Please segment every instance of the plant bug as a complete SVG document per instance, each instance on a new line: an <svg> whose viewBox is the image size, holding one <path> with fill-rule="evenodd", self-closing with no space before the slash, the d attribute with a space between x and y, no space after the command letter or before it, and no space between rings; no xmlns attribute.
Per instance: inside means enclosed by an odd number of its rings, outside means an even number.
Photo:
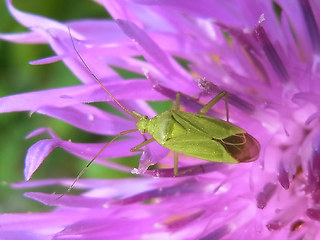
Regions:
<svg viewBox="0 0 320 240"><path fill-rule="evenodd" d="M131 111L124 107L108 90L91 70L79 53L75 44L69 28L69 32L71 39L73 48L79 58L87 70L98 84L102 87L116 104L135 119L137 128L121 132L117 135L102 148L82 170L68 189L67 192L69 192L84 172L101 153L115 140L121 136L129 133L138 131L142 134L149 133L151 138L144 141L130 150L131 152L142 151L142 148L150 143L155 141L164 147L174 152L174 175L178 177L178 153L205 160L214 162L231 163L236 163L249 162L257 160L260 150L260 145L257 140L241 128L229 122L229 114L227 98L227 92L223 91L202 107L197 114L180 111L180 97L182 93L177 92L174 108L166 111L152 118L150 118L135 111ZM220 99L225 98L226 114L226 121L205 115Z"/></svg>

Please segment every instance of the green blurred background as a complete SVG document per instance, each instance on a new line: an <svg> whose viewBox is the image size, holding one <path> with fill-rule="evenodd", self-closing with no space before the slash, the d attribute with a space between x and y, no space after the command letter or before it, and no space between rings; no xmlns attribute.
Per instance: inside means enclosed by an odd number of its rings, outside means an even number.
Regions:
<svg viewBox="0 0 320 240"><path fill-rule="evenodd" d="M23 175L24 159L28 148L37 141L48 136L42 136L26 140L24 138L29 132L40 127L51 127L63 139L71 139L75 142L104 142L108 140L105 136L98 136L86 133L60 121L34 113L31 118L27 112L20 113L8 113L0 115L0 127L1 131L0 146L0 213L12 212L43 211L51 209L35 201L23 197L24 191L63 192L65 188L56 186L44 188L30 189L12 189L9 184L14 182L23 181ZM0 41L0 97L19 93L80 84L79 82L61 62L48 65L36 66L28 65L29 61L53 55L51 49L46 45L31 45L17 44ZM13 2L15 7L21 10L49 17L60 21L64 21L87 18L109 18L108 14L103 7L90 0L15 0ZM58 178L74 178L86 163L66 153L60 149L56 149L46 160L31 179ZM27 30L19 25L8 13L4 0L0 1L0 32L4 33L24 31ZM105 168L92 165L83 177L105 178L103 177L113 178L127 176ZM132 166L136 166L137 156L136 161L125 159L116 161L124 163L130 162ZM169 103L165 103L162 107L166 109Z"/></svg>
<svg viewBox="0 0 320 240"><path fill-rule="evenodd" d="M102 137L97 137L86 133L60 121L42 115L34 114L31 118L27 112L20 113L8 113L0 115L0 127L1 131L0 146L0 213L11 212L44 211L48 208L30 199L23 197L24 191L62 192L64 188L60 187L52 187L43 189L11 189L9 183L23 181L23 174L24 160L27 149L38 140L48 136L41 136L27 140L23 138L33 130L40 127L50 127L55 130L60 137L64 139L70 138L74 141L85 142L104 141ZM48 65L36 66L28 65L29 61L53 55L51 49L46 45L31 45L17 44L0 41L0 97L19 93L79 84L79 82L61 62ZM21 10L49 17L61 21L65 21L82 18L107 18L108 14L100 5L88 0L48 0L44 1L30 0L17 0L13 2L15 7ZM33 177L34 179L68 177L73 178L86 163L66 153L60 149L56 149L46 160ZM26 30L13 19L6 8L4 0L0 2L0 32L17 32ZM85 177L101 177L106 176L105 168L93 166L87 173Z"/></svg>

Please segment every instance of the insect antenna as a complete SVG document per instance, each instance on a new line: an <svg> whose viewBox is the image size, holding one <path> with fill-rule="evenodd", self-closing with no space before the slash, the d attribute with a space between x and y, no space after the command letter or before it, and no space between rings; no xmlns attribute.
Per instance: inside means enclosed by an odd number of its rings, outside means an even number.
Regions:
<svg viewBox="0 0 320 240"><path fill-rule="evenodd" d="M76 183L84 173L87 169L97 158L108 146L118 138L123 135L137 131L139 130L137 129L131 129L133 130L129 130L121 132L112 139L102 147L98 153L91 159L87 165L83 168L75 179L67 190L56 199L57 200L61 198L66 194L70 192L74 187L74 186Z"/></svg>
<svg viewBox="0 0 320 240"><path fill-rule="evenodd" d="M91 75L96 82L102 87L116 104L122 109L130 115L136 119L141 119L142 115L134 111L131 111L124 107L102 83L98 78L91 70L78 51L75 45L73 36L72 36L70 28L68 26L68 29L72 44L74 50L81 61L87 70Z"/></svg>
<svg viewBox="0 0 320 240"><path fill-rule="evenodd" d="M70 28L68 26L68 29L72 44L74 50L81 61L87 70L98 84L104 89L111 98L112 100L116 102L118 106L137 120L141 119L144 116L139 113L134 111L131 111L124 107L111 93L102 83L92 71L81 56L76 47L71 32ZM87 169L97 158L108 146L118 138L123 135L137 131L140 131L137 129L130 129L132 130L128 130L121 132L113 138L100 149L99 151L89 162L79 173L68 189L55 200L57 200L61 198L66 194L70 192L74 187L76 183L84 173Z"/></svg>

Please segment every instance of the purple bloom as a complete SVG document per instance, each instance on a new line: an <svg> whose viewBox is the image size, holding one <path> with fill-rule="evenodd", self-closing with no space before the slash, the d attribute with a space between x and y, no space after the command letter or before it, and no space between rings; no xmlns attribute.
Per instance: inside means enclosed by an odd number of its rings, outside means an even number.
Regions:
<svg viewBox="0 0 320 240"><path fill-rule="evenodd" d="M319 16L320 4L314 0L274 1L256 1L250 0L236 1L120 0L96 1L106 8L115 20L96 20L88 19L62 23L43 17L19 11L7 0L9 11L23 25L30 29L28 33L0 34L1 39L21 43L49 43L57 56L34 61L33 64L44 64L62 60L83 84L78 86L27 93L0 98L0 112L25 111L43 114L60 119L88 132L105 135L115 135L122 131L136 128L134 121L113 115L86 103L106 101L118 108L107 94L92 78L74 51L68 31L69 26L78 51L92 70L119 101L128 108L151 117L156 114L144 101L174 100L177 90L195 98L184 97L180 100L187 111L195 112L222 90L229 92L230 114L231 122L244 129L258 140L261 146L260 158L253 163L233 164L214 163L183 156L179 160L182 177L173 177L173 154L155 142L145 147L138 167L133 169L101 159L133 155L130 149L143 141L142 135L138 133L129 134L130 138L114 142L98 157L96 163L124 171L140 174L141 178L114 180L79 179L75 187L89 189L86 193L78 196L66 195L58 201L56 195L29 191L26 196L48 205L57 207L54 211L46 213L7 214L0 216L0 238L7 239L142 239L320 239L320 161L319 90L320 70L319 59L320 49ZM52 138L41 140L30 147L25 160L25 177L27 181L55 147L60 147L73 154L89 160L99 151L104 144L74 143L60 139L51 129L38 129L31 133L28 138L47 131ZM72 180L50 179L13 184L21 188L61 184L69 187ZM125 80L115 71L115 67L139 74L140 78ZM224 103L218 103L208 115L224 118ZM168 165L170 169L145 170L156 163Z"/></svg>

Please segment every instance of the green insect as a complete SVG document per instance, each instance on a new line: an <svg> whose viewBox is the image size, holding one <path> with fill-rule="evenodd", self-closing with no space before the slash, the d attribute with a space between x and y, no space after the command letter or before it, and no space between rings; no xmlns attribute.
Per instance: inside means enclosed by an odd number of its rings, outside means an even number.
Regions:
<svg viewBox="0 0 320 240"><path fill-rule="evenodd" d="M93 161L116 139L121 136L133 132L139 131L143 134L148 133L153 137L144 141L131 149L132 152L141 151L144 146L154 141L166 148L174 151L174 175L178 176L178 152L192 157L214 162L237 163L254 161L259 157L260 146L257 140L241 128L230 123L229 118L227 98L227 93L223 91L205 105L200 110L197 114L180 111L180 99L181 93L177 92L174 108L164 112L152 118L150 118L135 111L131 111L124 107L108 90L92 72L75 47L74 42L71 35L73 47L81 61L93 77L107 93L123 110L137 120L136 129L129 130L121 132L103 147L79 174L67 192L71 190L76 182ZM227 121L207 116L205 115L221 98L225 98Z"/></svg>

